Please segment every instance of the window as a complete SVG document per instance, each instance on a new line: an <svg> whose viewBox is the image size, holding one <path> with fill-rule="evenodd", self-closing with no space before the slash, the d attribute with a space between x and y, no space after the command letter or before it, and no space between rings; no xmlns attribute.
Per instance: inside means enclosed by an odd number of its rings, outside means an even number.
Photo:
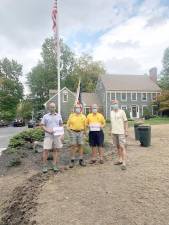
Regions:
<svg viewBox="0 0 169 225"><path fill-rule="evenodd" d="M113 92L111 94L111 100L115 100L116 98L116 94L117 93Z"/></svg>
<svg viewBox="0 0 169 225"><path fill-rule="evenodd" d="M137 94L138 93L134 92L132 93L131 94L131 100L133 101L137 101Z"/></svg>
<svg viewBox="0 0 169 225"><path fill-rule="evenodd" d="M152 93L151 98L152 96L152 101L155 101L157 98L157 94L156 93Z"/></svg>
<svg viewBox="0 0 169 225"><path fill-rule="evenodd" d="M121 101L127 101L127 93L126 92L122 92L121 95Z"/></svg>
<svg viewBox="0 0 169 225"><path fill-rule="evenodd" d="M85 107L85 114L88 115L91 111L90 107Z"/></svg>
<svg viewBox="0 0 169 225"><path fill-rule="evenodd" d="M121 106L121 109L125 111L127 111L127 106Z"/></svg>
<svg viewBox="0 0 169 225"><path fill-rule="evenodd" d="M142 93L142 101L147 101L147 93Z"/></svg>
<svg viewBox="0 0 169 225"><path fill-rule="evenodd" d="M65 92L63 94L63 102L68 102L68 94L69 93Z"/></svg>

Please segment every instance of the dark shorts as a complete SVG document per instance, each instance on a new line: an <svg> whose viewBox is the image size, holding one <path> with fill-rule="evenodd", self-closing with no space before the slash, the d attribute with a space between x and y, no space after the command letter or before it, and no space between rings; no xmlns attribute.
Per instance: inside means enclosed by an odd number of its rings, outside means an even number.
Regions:
<svg viewBox="0 0 169 225"><path fill-rule="evenodd" d="M89 143L91 147L103 147L104 139L104 135L103 131L90 131L89 134Z"/></svg>

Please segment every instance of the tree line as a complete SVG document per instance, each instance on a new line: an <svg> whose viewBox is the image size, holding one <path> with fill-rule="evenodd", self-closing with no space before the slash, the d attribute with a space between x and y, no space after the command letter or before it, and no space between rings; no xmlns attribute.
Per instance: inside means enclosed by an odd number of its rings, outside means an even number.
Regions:
<svg viewBox="0 0 169 225"><path fill-rule="evenodd" d="M32 110L36 113L43 109L44 103L48 100L49 96L49 90L53 89L57 90L57 71L56 54L54 40L53 38L47 38L42 45L41 54L41 59L36 66L32 68L30 72L26 75L27 79L27 84L29 87L31 93L25 97L23 91L24 88L22 83L18 80L22 75L22 66L14 60L10 60L5 58L0 61L0 119L9 120L19 117L27 119L31 118ZM76 91L79 79L80 78L82 83L81 87L83 92L94 92L98 78L100 75L105 74L105 70L102 62L93 60L92 56L85 54L79 57L76 56L69 46L64 43L63 40L60 40L61 60L60 69L61 67L61 88L65 86L72 91Z"/></svg>
<svg viewBox="0 0 169 225"><path fill-rule="evenodd" d="M30 89L30 95L25 97L23 92L24 88L22 83L20 82L20 78L23 74L21 64L14 60L10 60L7 58L0 59L0 119L9 120L9 121L17 117L21 117L25 119L30 119L33 111L38 112L43 109L43 104L49 99L49 89L57 89L57 68L55 47L53 38L47 38L42 45L41 54L41 59L33 69L26 75L27 79L27 84ZM80 77L82 83L81 87L83 92L93 92L95 89L97 81L99 76L105 74L105 70L102 62L93 60L92 55L84 54L79 57L76 56L69 46L64 43L63 40L60 40L61 54L61 62L60 66L61 70L61 88L65 86L75 93L78 83ZM162 95L157 99L156 103L160 111L169 110L169 48L167 48L164 53L163 59L162 60L163 66L158 83L162 90Z"/></svg>

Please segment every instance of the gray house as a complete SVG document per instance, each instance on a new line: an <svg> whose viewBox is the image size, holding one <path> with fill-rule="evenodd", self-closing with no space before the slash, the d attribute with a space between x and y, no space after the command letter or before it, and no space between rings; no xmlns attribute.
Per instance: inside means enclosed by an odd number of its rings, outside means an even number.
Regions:
<svg viewBox="0 0 169 225"><path fill-rule="evenodd" d="M82 101L84 109L84 113L87 114L89 113L91 105L95 103L99 105L100 111L102 111L107 120L110 118L110 112L112 108L112 100L116 99L120 101L119 102L120 108L129 112L131 118L135 119L139 118L143 116L144 108L151 107L152 114L156 114L155 109L152 103L157 97L161 92L160 87L156 84L157 78L156 68L152 68L149 75L104 75L100 77L97 83L96 89L95 93L82 93ZM61 113L64 120L68 119L68 116L72 111L76 96L76 93L71 92L68 88L64 87L61 91ZM46 107L50 102L57 102L57 91L53 90L50 90L50 98L45 104Z"/></svg>

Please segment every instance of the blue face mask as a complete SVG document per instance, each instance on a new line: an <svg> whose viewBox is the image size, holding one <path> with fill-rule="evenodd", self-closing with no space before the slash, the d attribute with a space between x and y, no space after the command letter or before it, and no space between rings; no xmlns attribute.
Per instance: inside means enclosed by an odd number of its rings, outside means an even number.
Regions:
<svg viewBox="0 0 169 225"><path fill-rule="evenodd" d="M119 105L117 104L115 104L112 106L113 110L118 110L119 109Z"/></svg>

